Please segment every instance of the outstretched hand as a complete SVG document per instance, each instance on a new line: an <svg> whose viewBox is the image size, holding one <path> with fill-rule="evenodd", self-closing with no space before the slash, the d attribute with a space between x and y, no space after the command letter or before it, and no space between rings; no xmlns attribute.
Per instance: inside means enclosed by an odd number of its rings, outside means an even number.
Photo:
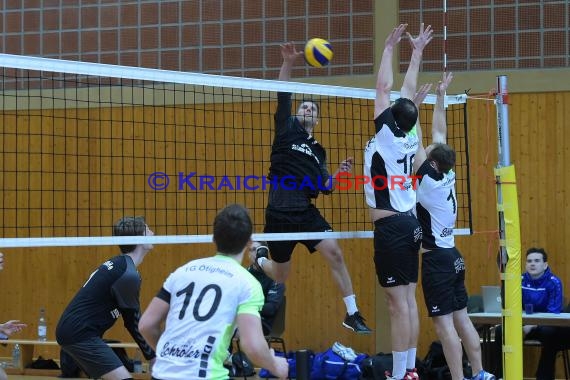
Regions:
<svg viewBox="0 0 570 380"><path fill-rule="evenodd" d="M444 72L442 78L442 80L438 82L438 84L436 88L436 94L439 95L445 95L447 89L453 78L453 73L449 72L449 73Z"/></svg>
<svg viewBox="0 0 570 380"><path fill-rule="evenodd" d="M420 105L422 104L429 92L432 86L432 84L430 83L426 83L421 86L414 96L413 101L417 108L419 109Z"/></svg>
<svg viewBox="0 0 570 380"><path fill-rule="evenodd" d="M23 323L22 323L18 320L10 320L2 324L0 324L0 332L4 333L5 335L10 336L14 333L20 332L23 328L27 327L27 325Z"/></svg>
<svg viewBox="0 0 570 380"><path fill-rule="evenodd" d="M393 47L397 44L399 43L406 28L408 24L401 24L397 27L395 27L385 40L385 46L388 47Z"/></svg>
<svg viewBox="0 0 570 380"><path fill-rule="evenodd" d="M286 43L281 45L281 53L284 61L293 61L298 57L304 54L302 53L304 52L298 52L292 42L288 42Z"/></svg>
<svg viewBox="0 0 570 380"><path fill-rule="evenodd" d="M353 157L349 157L344 160L343 160L339 166L339 172L351 172L354 160L354 158Z"/></svg>
<svg viewBox="0 0 570 380"><path fill-rule="evenodd" d="M424 23L420 23L420 30L418 36L414 38L410 33L406 33L412 47L412 49L422 51L433 38L433 30L430 24L424 30Z"/></svg>

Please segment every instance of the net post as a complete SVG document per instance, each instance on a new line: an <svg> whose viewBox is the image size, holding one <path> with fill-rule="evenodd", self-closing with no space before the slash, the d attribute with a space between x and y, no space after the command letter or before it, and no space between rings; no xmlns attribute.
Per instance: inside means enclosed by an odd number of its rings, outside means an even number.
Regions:
<svg viewBox="0 0 570 380"><path fill-rule="evenodd" d="M515 170L510 161L509 118L508 108L509 100L508 96L507 77L503 75L497 77L497 89L496 98L498 141L498 163L495 169L499 231L499 265L501 274L503 311L502 316L504 329L502 350L504 379L523 379L522 352L522 312L522 292L520 280L521 255L518 204Z"/></svg>

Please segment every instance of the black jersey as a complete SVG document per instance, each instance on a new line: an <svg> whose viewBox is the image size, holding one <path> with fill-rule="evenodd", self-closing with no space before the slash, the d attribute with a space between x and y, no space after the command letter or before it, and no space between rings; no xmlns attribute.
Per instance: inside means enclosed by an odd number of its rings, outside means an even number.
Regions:
<svg viewBox="0 0 570 380"><path fill-rule="evenodd" d="M147 359L151 359L155 356L153 350L146 342L138 330L138 324L140 316L139 296L141 283L141 278L131 257L127 255L119 255L108 260L101 265L91 275L66 308L61 316L56 329L56 339L60 345L67 345L76 343L91 337L102 337L107 330L112 327L118 318L122 315L125 326Z"/></svg>
<svg viewBox="0 0 570 380"><path fill-rule="evenodd" d="M311 198L316 198L321 191L330 192L325 187L329 176L326 160L326 151L304 128L298 120L291 113L291 93L278 93L278 106L274 116L275 126L275 132L271 155L271 165L269 171L270 187L268 207L277 210L294 210L298 211L306 209L311 203Z"/></svg>

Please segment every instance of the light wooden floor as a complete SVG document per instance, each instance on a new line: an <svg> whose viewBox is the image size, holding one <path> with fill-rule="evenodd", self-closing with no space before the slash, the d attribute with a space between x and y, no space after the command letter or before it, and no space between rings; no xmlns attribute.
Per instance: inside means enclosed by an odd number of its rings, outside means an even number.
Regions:
<svg viewBox="0 0 570 380"><path fill-rule="evenodd" d="M61 380L61 378L49 376L39 376L17 375L10 375L9 374L8 379L13 380L11 379L18 380ZM261 378L254 376L254 377L247 378L249 379L256 380ZM74 379L76 380L86 380L85 378L81 378L81 379ZM70 380L75 380L71 378L70 378L67 379ZM240 379L235 379L238 380Z"/></svg>
<svg viewBox="0 0 570 380"><path fill-rule="evenodd" d="M14 379L15 380L53 380L58 379L56 380L61 380L61 379L57 377L39 376L32 376L16 375L12 375L8 377L10 380ZM522 380L533 380L535 379L529 378L525 378ZM256 376L248 379L260 379ZM84 379L76 379L79 380L86 380ZM72 380L74 379L70 379L68 380ZM561 380L563 379L558 379Z"/></svg>
<svg viewBox="0 0 570 380"><path fill-rule="evenodd" d="M8 379L10 380L14 379L15 380L53 380L58 379L56 380L60 380L62 379L58 377L48 376L41 376L19 375L8 375ZM256 376L251 376L253 377L248 377L248 379L254 380L258 380L263 379ZM76 378L78 379L70 378L66 378L69 380L89 380L85 378ZM235 380L243 380L243 376L239 378L235 378Z"/></svg>
<svg viewBox="0 0 570 380"><path fill-rule="evenodd" d="M19 375L9 375L8 378L10 380L54 380L61 380L61 378L49 376L39 376ZM259 380L261 379L257 376L252 376L254 377L250 377L247 379L254 380ZM68 380L86 380L85 378L77 379L68 378L70 379ZM522 380L534 380L534 378L530 378L526 377ZM235 380L239 380L244 378L235 378ZM555 379L558 380L564 380L562 379Z"/></svg>

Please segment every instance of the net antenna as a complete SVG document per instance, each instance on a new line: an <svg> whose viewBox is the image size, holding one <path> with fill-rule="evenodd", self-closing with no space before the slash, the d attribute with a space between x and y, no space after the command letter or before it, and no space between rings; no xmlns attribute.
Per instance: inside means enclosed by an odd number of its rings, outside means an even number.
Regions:
<svg viewBox="0 0 570 380"><path fill-rule="evenodd" d="M442 46L443 50L443 71L447 73L447 0L443 0L443 42Z"/></svg>
<svg viewBox="0 0 570 380"><path fill-rule="evenodd" d="M0 54L1 112L3 127L0 136L2 203L0 207L0 246L9 247L206 243L211 243L211 224L218 210L230 203L241 203L250 209L255 231L262 231L269 184L267 178L273 134L273 117L278 92L292 92L296 101L311 98L320 104L320 123L314 134L326 150L330 173L348 156L355 157L354 176L361 175L363 148L374 132L372 120L375 90L369 89L233 77ZM314 203L337 232L281 234L255 234L253 239L264 240L372 238L372 233L362 188L355 181L350 189L336 191L330 196L320 195ZM466 94L446 97L449 136L458 153L457 178L459 213L456 235L471 234L471 227L466 112ZM111 237L112 226L120 217L143 215L156 236L140 237ZM435 95L428 95L420 113L420 122L430 124ZM392 92L391 100L399 99L399 93Z"/></svg>
<svg viewBox="0 0 570 380"><path fill-rule="evenodd" d="M443 52L443 60L442 58L443 66L443 72L447 74L447 0L443 0L443 42L442 46ZM445 96L444 101L444 107L447 108L447 99ZM447 94L447 89L445 94L446 96Z"/></svg>

